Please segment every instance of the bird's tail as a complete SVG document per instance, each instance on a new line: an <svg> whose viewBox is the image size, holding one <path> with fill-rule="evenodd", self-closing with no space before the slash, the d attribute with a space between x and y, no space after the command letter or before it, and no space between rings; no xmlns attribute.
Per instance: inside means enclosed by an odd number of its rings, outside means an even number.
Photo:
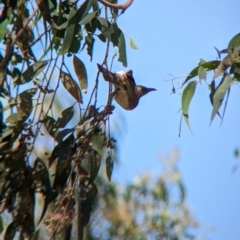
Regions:
<svg viewBox="0 0 240 240"><path fill-rule="evenodd" d="M104 79L109 82L113 83L115 85L119 84L118 83L116 75L110 71L103 67L99 64L97 64L99 70L102 74Z"/></svg>

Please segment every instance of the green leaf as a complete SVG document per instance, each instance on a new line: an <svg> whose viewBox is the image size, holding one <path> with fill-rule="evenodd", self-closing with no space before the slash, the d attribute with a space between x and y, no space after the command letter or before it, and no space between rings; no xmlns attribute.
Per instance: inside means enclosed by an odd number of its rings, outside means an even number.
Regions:
<svg viewBox="0 0 240 240"><path fill-rule="evenodd" d="M188 81L194 77L196 77L198 75L198 71L200 66L205 67L203 68L207 69L207 71L216 69L219 65L221 62L222 61L215 60L213 61L205 62L201 64L192 70L188 75L188 76L183 83L182 86L188 82Z"/></svg>
<svg viewBox="0 0 240 240"><path fill-rule="evenodd" d="M118 44L119 56L118 61L122 62L123 66L126 67L127 67L127 60L126 49L125 38L123 33L120 29L119 41Z"/></svg>
<svg viewBox="0 0 240 240"><path fill-rule="evenodd" d="M13 222L9 224L6 230L4 238L6 240L10 240L14 239L14 238L16 231L16 224L13 220Z"/></svg>
<svg viewBox="0 0 240 240"><path fill-rule="evenodd" d="M230 87L232 82L232 79L230 75L226 74L226 75L223 80L218 87L213 97L213 108L211 116L211 119L210 123L211 123L218 112L219 109L221 105L223 100L226 93Z"/></svg>
<svg viewBox="0 0 240 240"><path fill-rule="evenodd" d="M113 46L118 46L119 38L119 34L121 33L121 29L120 31L116 22L113 22L110 27L111 39L112 44L113 42Z"/></svg>
<svg viewBox="0 0 240 240"><path fill-rule="evenodd" d="M20 114L23 121L24 121L28 118L31 113L32 109L32 97L36 94L37 88L31 88L21 93L17 96L18 102L20 102L18 109L18 113Z"/></svg>
<svg viewBox="0 0 240 240"><path fill-rule="evenodd" d="M90 59L92 62L93 48L95 40L92 35L93 34L88 34L85 38L85 43L87 46L87 52L90 57Z"/></svg>
<svg viewBox="0 0 240 240"><path fill-rule="evenodd" d="M93 20L96 16L98 11L94 11L94 12L88 14L82 19L81 20L79 23L79 24L84 25L88 23Z"/></svg>
<svg viewBox="0 0 240 240"><path fill-rule="evenodd" d="M9 15L4 19L5 20L1 22L0 27L0 40L4 39L4 37L8 30L7 27L8 24L11 24L12 20L14 16L12 13L11 14L7 14Z"/></svg>
<svg viewBox="0 0 240 240"><path fill-rule="evenodd" d="M106 171L108 180L111 181L111 178L113 169L114 163L110 155L106 158Z"/></svg>
<svg viewBox="0 0 240 240"><path fill-rule="evenodd" d="M58 55L62 55L67 53L71 51L70 50L71 46L76 39L76 33L78 32L79 26L78 24L74 25L71 25L67 27L65 37L64 36L62 47L59 49L58 54Z"/></svg>
<svg viewBox="0 0 240 240"><path fill-rule="evenodd" d="M57 131L56 124L55 126L56 122L55 119L49 116L45 116L44 120L43 121L45 127L51 137L55 138L55 135Z"/></svg>
<svg viewBox="0 0 240 240"><path fill-rule="evenodd" d="M198 70L198 72L199 80L203 80L202 79L206 80L206 75L207 69L202 66L200 66Z"/></svg>
<svg viewBox="0 0 240 240"><path fill-rule="evenodd" d="M239 48L240 44L240 33L239 33L235 35L230 41L228 45L228 52L231 53L235 52L235 49L238 48Z"/></svg>
<svg viewBox="0 0 240 240"><path fill-rule="evenodd" d="M27 69L26 70L22 75L21 80L19 83L19 84L23 84L28 82L30 81L40 73L41 73L48 63L48 61L41 61L37 62L32 65Z"/></svg>
<svg viewBox="0 0 240 240"><path fill-rule="evenodd" d="M98 174L101 162L101 158L99 153L96 150L92 150L92 160L91 164L90 177L89 182L93 182L97 176L97 174Z"/></svg>
<svg viewBox="0 0 240 240"><path fill-rule="evenodd" d="M97 19L96 23L97 27L103 35L106 38L110 40L111 40L110 25L111 25L109 21L108 22L105 18L99 17L97 17Z"/></svg>
<svg viewBox="0 0 240 240"><path fill-rule="evenodd" d="M105 43L106 42L106 38L102 33L96 36L100 39L98 40L100 40Z"/></svg>
<svg viewBox="0 0 240 240"><path fill-rule="evenodd" d="M71 161L67 160L67 156L69 158L70 156L68 155L72 152L72 148L71 144L73 143L74 137L72 133L71 135L57 145L55 147L53 150L51 155L49 159L49 168L52 165L55 160L62 162L65 161L69 162Z"/></svg>
<svg viewBox="0 0 240 240"><path fill-rule="evenodd" d="M194 96L195 91L197 82L195 81L191 82L190 82L185 88L182 95L182 114L186 123L190 130L191 130L189 122L189 116L188 112L189 106L193 96Z"/></svg>
<svg viewBox="0 0 240 240"><path fill-rule="evenodd" d="M22 117L20 113L13 113L7 117L5 121L6 123L10 123L13 124L17 122L18 121L22 121Z"/></svg>
<svg viewBox="0 0 240 240"><path fill-rule="evenodd" d="M84 18L91 7L92 5L92 0L85 0L82 5L78 8L74 15L73 14L70 18L69 16L69 25L72 25L78 23Z"/></svg>
<svg viewBox="0 0 240 240"><path fill-rule="evenodd" d="M81 89L82 89L83 93L86 93L87 91L88 84L87 73L86 68L83 62L78 58L74 55L73 59L73 63L74 69L79 81Z"/></svg>
<svg viewBox="0 0 240 240"><path fill-rule="evenodd" d="M185 191L184 186L181 180L179 180L178 179L177 184L179 188L180 196L180 202L183 203L185 199Z"/></svg>
<svg viewBox="0 0 240 240"><path fill-rule="evenodd" d="M34 166L35 174L33 175L34 181L36 184L36 185L40 186L39 192L44 196L44 202L43 206L42 213L38 222L38 224L40 223L44 216L47 210L47 207L50 202L49 199L51 192L51 187L48 169L44 161L39 158L37 158L34 163ZM36 233L36 237L32 238L34 239L38 239L39 238L35 238L40 234L36 232L35 231L34 237Z"/></svg>
<svg viewBox="0 0 240 240"><path fill-rule="evenodd" d="M32 240L39 240L39 235L40 229L37 229L33 235L31 239Z"/></svg>
<svg viewBox="0 0 240 240"><path fill-rule="evenodd" d="M28 89L22 92L18 95L20 98L24 98L28 97L32 98L36 93L37 92L37 88L31 88L29 89Z"/></svg>
<svg viewBox="0 0 240 240"><path fill-rule="evenodd" d="M63 139L64 138L68 135L68 134L73 132L75 129L73 128L71 129L65 129L61 131L59 131L56 135L55 139L59 144Z"/></svg>
<svg viewBox="0 0 240 240"><path fill-rule="evenodd" d="M57 119L56 123L55 124L56 127L59 128L64 128L71 119L72 119L74 112L73 106L70 107L62 111L61 116L62 114L62 117Z"/></svg>
<svg viewBox="0 0 240 240"><path fill-rule="evenodd" d="M137 50L138 48L138 47L135 43L132 38L129 38L130 42L130 47L133 49Z"/></svg>
<svg viewBox="0 0 240 240"><path fill-rule="evenodd" d="M60 75L61 79L63 84L65 88L78 102L82 104L83 102L82 96L80 88L76 82L71 76L71 75L68 74L62 71L61 70Z"/></svg>
<svg viewBox="0 0 240 240"><path fill-rule="evenodd" d="M0 232L1 234L4 230L4 224L2 216L0 216Z"/></svg>

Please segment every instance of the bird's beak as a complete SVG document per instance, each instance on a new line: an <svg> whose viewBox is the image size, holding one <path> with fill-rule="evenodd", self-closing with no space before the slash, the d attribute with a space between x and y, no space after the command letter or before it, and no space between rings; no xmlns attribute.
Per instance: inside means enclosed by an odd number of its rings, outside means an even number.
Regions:
<svg viewBox="0 0 240 240"><path fill-rule="evenodd" d="M155 91L157 90L154 88L148 88L148 90L147 88L148 92Z"/></svg>

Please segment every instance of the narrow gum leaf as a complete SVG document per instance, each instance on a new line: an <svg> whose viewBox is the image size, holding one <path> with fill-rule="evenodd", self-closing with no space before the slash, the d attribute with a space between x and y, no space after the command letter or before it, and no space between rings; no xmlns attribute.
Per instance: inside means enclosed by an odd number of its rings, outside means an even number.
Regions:
<svg viewBox="0 0 240 240"><path fill-rule="evenodd" d="M60 77L62 81L63 85L68 92L80 103L82 104L83 102L82 96L80 88L75 80L68 74L62 71L60 73Z"/></svg>
<svg viewBox="0 0 240 240"><path fill-rule="evenodd" d="M215 70L219 65L221 62L222 61L215 60L213 61L205 62L196 67L190 72L185 80L182 85L183 86L185 84L191 79L197 76L198 74L199 67L201 66L207 69L207 71L211 70Z"/></svg>
<svg viewBox="0 0 240 240"><path fill-rule="evenodd" d="M106 158L106 171L108 180L111 181L111 178L113 169L114 163L110 155Z"/></svg>
<svg viewBox="0 0 240 240"><path fill-rule="evenodd" d="M32 65L27 69L26 70L22 75L21 82L20 84L23 84L30 81L35 77L41 72L42 72L46 65L47 65L48 61L41 61L37 62Z"/></svg>
<svg viewBox="0 0 240 240"><path fill-rule="evenodd" d="M126 49L125 38L123 33L120 29L119 40L118 44L119 56L118 61L121 62L122 62L123 66L126 67L127 67L127 60Z"/></svg>
<svg viewBox="0 0 240 240"><path fill-rule="evenodd" d="M240 46L240 33L239 33L235 35L230 41L228 45L228 50L229 52L233 52L234 50Z"/></svg>
<svg viewBox="0 0 240 240"><path fill-rule="evenodd" d="M130 47L133 49L137 50L138 48L138 47L135 43L132 38L128 39L130 40Z"/></svg>
<svg viewBox="0 0 240 240"><path fill-rule="evenodd" d="M182 114L186 123L190 130L191 130L189 120L189 116L188 112L189 106L193 96L194 96L195 91L197 82L195 81L193 81L188 84L184 90L182 96Z"/></svg>
<svg viewBox="0 0 240 240"><path fill-rule="evenodd" d="M220 84L220 85L217 89L213 97L213 109L212 111L210 125L211 123L218 112L224 98L226 93L230 87L232 82L232 79L230 75L226 75L224 79Z"/></svg>
<svg viewBox="0 0 240 240"><path fill-rule="evenodd" d="M79 81L81 88L84 94L85 93L87 92L88 83L87 76L87 72L84 64L79 58L74 55L73 60L74 69Z"/></svg>

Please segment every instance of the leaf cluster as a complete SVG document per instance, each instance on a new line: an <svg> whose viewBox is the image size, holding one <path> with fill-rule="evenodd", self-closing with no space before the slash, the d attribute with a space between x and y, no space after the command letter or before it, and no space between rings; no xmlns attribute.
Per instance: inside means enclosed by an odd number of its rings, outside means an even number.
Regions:
<svg viewBox="0 0 240 240"><path fill-rule="evenodd" d="M216 48L218 54L219 60L223 54L228 54L221 60L204 61L206 60L201 59L199 63L188 75L184 81L182 85L183 89L181 105L182 115L185 121L190 129L189 114L189 107L193 97L194 97L197 87L202 81L206 82L209 90L210 91L209 96L210 103L212 104L212 111L211 115L210 122L211 123L217 114L223 121L225 111L227 106L228 99L230 92L232 86L240 81L240 76L239 72L240 66L240 34L236 34L230 41L226 49L220 51ZM208 83L207 81L207 75L213 70L213 76ZM225 100L223 112L221 115L219 111L222 104ZM199 78L195 80L194 78ZM220 81L217 80L220 78Z"/></svg>

